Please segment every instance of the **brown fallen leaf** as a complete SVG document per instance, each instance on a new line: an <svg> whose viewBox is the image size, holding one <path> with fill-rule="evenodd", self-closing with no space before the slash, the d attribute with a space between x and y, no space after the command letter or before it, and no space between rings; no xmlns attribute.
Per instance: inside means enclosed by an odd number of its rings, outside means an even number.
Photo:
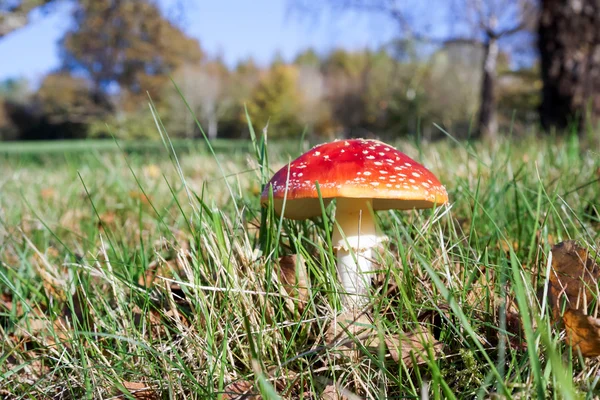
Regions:
<svg viewBox="0 0 600 400"><path fill-rule="evenodd" d="M574 348L579 350L584 357L595 357L600 356L600 319L585 315L580 310L566 309L562 317L566 331L566 340L568 344Z"/></svg>
<svg viewBox="0 0 600 400"><path fill-rule="evenodd" d="M41 189L40 194L43 200L49 200L54 199L56 193L53 187L48 187L46 188Z"/></svg>
<svg viewBox="0 0 600 400"><path fill-rule="evenodd" d="M562 321L566 331L566 342L571 346L579 350L583 357L595 357L600 355L600 319L587 315L588 309L588 304L595 302L595 295L598 291L598 280L600 276L600 269L587 250L579 246L573 241L564 241L552 247L552 265L549 281L550 285L549 292L553 317L556 322Z"/></svg>
<svg viewBox="0 0 600 400"><path fill-rule="evenodd" d="M390 335L385 335L385 344L393 360L397 362L403 361L404 364L410 367L414 364L418 365L426 363L429 359L428 349L430 348L434 356L436 357L442 354L442 343L436 340L431 333L421 326L417 326L415 332Z"/></svg>
<svg viewBox="0 0 600 400"><path fill-rule="evenodd" d="M111 211L107 211L99 215L98 228L102 228L114 225L117 219L117 216L115 212Z"/></svg>
<svg viewBox="0 0 600 400"><path fill-rule="evenodd" d="M327 385L321 394L321 400L348 400L348 398L342 394L340 392L336 386L332 384L328 385L328 387Z"/></svg>
<svg viewBox="0 0 600 400"><path fill-rule="evenodd" d="M224 388L224 392L222 396L222 400L237 400L248 399L259 400L263 398L258 394L253 392L254 383L246 380L239 380L229 384Z"/></svg>
<svg viewBox="0 0 600 400"><path fill-rule="evenodd" d="M140 382L131 382L125 381L121 383L125 388L135 399L140 400L156 400L160 399L160 397L154 388L150 386L146 383ZM125 395L121 392L117 399L126 399Z"/></svg>
<svg viewBox="0 0 600 400"><path fill-rule="evenodd" d="M139 200L141 203L146 205L151 204L152 200L151 200L150 196L143 192L142 191L132 190L133 191L129 191L129 197L134 200Z"/></svg>
<svg viewBox="0 0 600 400"><path fill-rule="evenodd" d="M160 260L155 260L149 264L144 274L140 276L138 280L138 284L147 288L157 285L162 285L165 281L160 277L173 278L175 272L179 270L177 264L175 260Z"/></svg>
<svg viewBox="0 0 600 400"><path fill-rule="evenodd" d="M297 300L296 303L299 311L302 312L309 298L308 280L307 276L306 265L302 256L292 255L287 256L284 256L279 259L279 277L287 293L293 298Z"/></svg>
<svg viewBox="0 0 600 400"><path fill-rule="evenodd" d="M405 365L409 367L427 362L428 358L428 350L429 346L437 358L442 352L442 343L436 340L433 334L423 326L417 325L413 332L392 334L388 332L383 333L383 341L392 359L397 362L403 361ZM351 311L337 317L337 321L331 324L325 335L326 340L332 345L355 349L357 341L370 350L377 352L381 344L381 334L377 331L370 318L365 313L357 314Z"/></svg>
<svg viewBox="0 0 600 400"><path fill-rule="evenodd" d="M549 279L550 285L550 292L555 310L561 309L558 303L562 295L566 296L570 308L578 308L587 306L588 302L591 302L594 296L597 291L598 281L600 277L600 269L586 249L579 247L575 241L565 241L553 246L552 250L552 266Z"/></svg>

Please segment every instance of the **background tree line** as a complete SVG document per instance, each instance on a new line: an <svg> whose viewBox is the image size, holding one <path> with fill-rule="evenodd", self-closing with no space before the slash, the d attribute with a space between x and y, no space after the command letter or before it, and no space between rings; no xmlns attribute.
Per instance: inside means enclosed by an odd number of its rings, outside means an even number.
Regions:
<svg viewBox="0 0 600 400"><path fill-rule="evenodd" d="M327 137L416 134L432 138L443 134L442 128L461 138L468 135L493 137L500 131L522 132L541 124L547 129L573 127L581 132L597 125L600 108L600 4L597 0L573 2L565 0L452 0L438 17L448 28L432 30L425 22L427 11L416 3L385 0L312 3L303 7L314 12L314 4L324 4L339 11L350 9L385 14L399 23L399 39L376 50L350 51L339 49L323 54L307 49L288 62L277 56L270 65L259 66L249 58L230 68L218 57L207 56L198 41L187 36L175 22L165 17L152 0L79 0L74 2L72 27L60 42L62 67L47 75L34 90L27 81L11 80L0 83L0 139L51 139L101 137L141 138L155 136L156 129L147 105L150 96L172 137L200 137L194 118L195 114L209 137L239 138L247 135L245 106L258 129L268 124L271 137L284 137L308 133ZM35 7L49 9L60 0L30 1L23 0L0 6L0 38L25 25L29 11ZM525 53L530 62L514 62Z"/></svg>

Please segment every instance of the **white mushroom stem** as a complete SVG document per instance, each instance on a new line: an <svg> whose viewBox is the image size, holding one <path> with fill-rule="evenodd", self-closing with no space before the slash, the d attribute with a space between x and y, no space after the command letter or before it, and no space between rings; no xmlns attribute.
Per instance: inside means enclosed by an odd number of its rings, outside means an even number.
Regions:
<svg viewBox="0 0 600 400"><path fill-rule="evenodd" d="M372 248L385 239L385 236L378 234L374 218L370 199L344 198L337 198L336 209L336 221L332 238L332 244L337 251L337 271L344 290L342 297L342 303L348 307L360 307L368 301L368 289L370 284L372 268Z"/></svg>

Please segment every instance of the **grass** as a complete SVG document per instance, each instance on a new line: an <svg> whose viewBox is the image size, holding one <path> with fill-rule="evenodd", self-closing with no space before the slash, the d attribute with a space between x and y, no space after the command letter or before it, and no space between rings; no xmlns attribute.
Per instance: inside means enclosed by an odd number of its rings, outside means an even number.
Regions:
<svg viewBox="0 0 600 400"><path fill-rule="evenodd" d="M427 346L422 360L394 357L381 339L373 348L347 332L354 351L329 339L328 330L340 310L334 256L329 247L331 208L324 217L302 222L283 220L258 205L261 188L272 172L309 147L305 144L247 143L234 149L216 146L214 154L194 143L160 151L103 145L71 152L56 151L40 154L24 148L0 153L0 394L8 398L141 398L140 390L152 398L235 398L232 392L248 390L265 398L322 398L333 389L355 398L580 398L597 396L598 361L583 359L562 342L561 326L555 326L535 294L547 284L547 258L552 244L569 238L593 248L598 240L599 154L581 149L576 139L526 138L515 143L505 139L493 144L462 145L447 141L432 144L394 143L398 148L430 168L448 188L452 207L434 210L378 212L380 223L391 240L380 252L366 323L380 339L429 330L442 352ZM278 258L293 254L301 256L308 278L307 298L298 299L295 291L283 289Z"/></svg>

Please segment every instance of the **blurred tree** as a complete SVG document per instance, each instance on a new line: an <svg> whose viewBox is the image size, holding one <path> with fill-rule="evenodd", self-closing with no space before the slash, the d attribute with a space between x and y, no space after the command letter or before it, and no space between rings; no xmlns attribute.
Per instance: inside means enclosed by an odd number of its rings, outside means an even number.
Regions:
<svg viewBox="0 0 600 400"><path fill-rule="evenodd" d="M547 128L553 127L565 128L572 123L581 134L587 124L597 124L600 114L600 0L590 0L570 1L564 0L542 0L538 43L541 56L541 65L543 84L543 98L540 110L540 115L543 126Z"/></svg>
<svg viewBox="0 0 600 400"><path fill-rule="evenodd" d="M301 66L319 67L321 63L320 57L313 48L309 48L300 52L294 59L294 64Z"/></svg>
<svg viewBox="0 0 600 400"><path fill-rule="evenodd" d="M175 131L189 137L198 136L198 131L194 119L195 114L202 125L210 139L216 138L218 133L218 124L231 106L232 100L229 91L229 72L221 59L201 64L184 64L175 71L174 80L182 95L172 86L168 88L169 112L167 116L170 122L169 127L170 131ZM185 105L181 96L185 99L194 114L192 115Z"/></svg>
<svg viewBox="0 0 600 400"><path fill-rule="evenodd" d="M219 130L221 136L232 138L237 138L246 136L248 132L248 127L245 114L245 106L255 90L265 72L258 67L252 58L247 59L239 62L233 70L229 74L227 95L230 99L230 105L223 114Z"/></svg>
<svg viewBox="0 0 600 400"><path fill-rule="evenodd" d="M541 98L541 91L542 85L539 68L539 63L534 66L504 73L500 76L499 83L498 104L499 116L512 126L512 131L518 133L527 127L534 126L539 123L538 114Z"/></svg>
<svg viewBox="0 0 600 400"><path fill-rule="evenodd" d="M0 38L5 36L14 31L26 26L29 22L29 16L32 11L36 9L40 9L43 11L49 11L50 7L62 1L60 0L2 0L0 3Z"/></svg>
<svg viewBox="0 0 600 400"><path fill-rule="evenodd" d="M255 126L261 129L268 125L269 137L283 137L295 134L300 134L302 130L301 124L298 118L298 113L302 103L301 95L298 89L298 70L295 66L275 63L259 82L248 99L247 108ZM240 120L245 121L246 117L242 115Z"/></svg>
<svg viewBox="0 0 600 400"><path fill-rule="evenodd" d="M326 91L326 100L330 105L334 125L344 129L346 136L360 136L364 127L366 105L364 94L367 88L366 73L368 66L367 58L363 52L352 53L342 49L336 49L324 58L322 68L325 77Z"/></svg>
<svg viewBox="0 0 600 400"><path fill-rule="evenodd" d="M398 78L398 63L385 50L373 51L347 52L343 50L335 50L326 57L323 63L322 69L325 76L327 101L330 105L333 120L340 126L344 128L346 136L368 136L373 129L381 132L388 129L389 107L394 96L402 82Z"/></svg>
<svg viewBox="0 0 600 400"><path fill-rule="evenodd" d="M87 79L76 77L64 72L48 74L42 82L40 87L34 97L38 108L49 124L60 124L69 123L86 125L95 120L106 116L111 110L110 104L106 96L101 93L96 92Z"/></svg>
<svg viewBox="0 0 600 400"><path fill-rule="evenodd" d="M300 93L301 103L297 112L300 123L306 126L309 134L316 133L320 135L331 136L333 128L335 129L331 124L331 117L330 109L325 101L326 90L325 83L325 78L319 69L319 65L307 60L309 63L299 65L298 70L298 89Z"/></svg>
<svg viewBox="0 0 600 400"><path fill-rule="evenodd" d="M198 41L188 37L170 21L164 18L156 4L149 0L79 0L76 4L74 14L74 25L62 41L64 66L71 71L84 72L93 83L95 89L108 93L117 90L121 92L122 108L126 110L132 110L145 103L147 91L156 98L168 81L168 74L184 63L199 62L203 56Z"/></svg>
<svg viewBox="0 0 600 400"><path fill-rule="evenodd" d="M27 79L21 78L10 78L0 82L0 98L11 101L16 102L20 102L22 103L28 101L31 95L31 91Z"/></svg>
<svg viewBox="0 0 600 400"><path fill-rule="evenodd" d="M484 51L481 66L482 76L479 100L478 122L476 134L493 137L497 134L495 87L497 75L497 65L500 43L526 30L531 29L535 23L537 12L535 0L468 0L438 1L434 7L431 2L388 0L328 0L327 4L341 10L348 9L385 15L396 21L405 38L429 41L444 42L448 40L471 40L482 44ZM302 10L314 10L318 3L307 0L295 0ZM424 19L423 15L430 16Z"/></svg>

